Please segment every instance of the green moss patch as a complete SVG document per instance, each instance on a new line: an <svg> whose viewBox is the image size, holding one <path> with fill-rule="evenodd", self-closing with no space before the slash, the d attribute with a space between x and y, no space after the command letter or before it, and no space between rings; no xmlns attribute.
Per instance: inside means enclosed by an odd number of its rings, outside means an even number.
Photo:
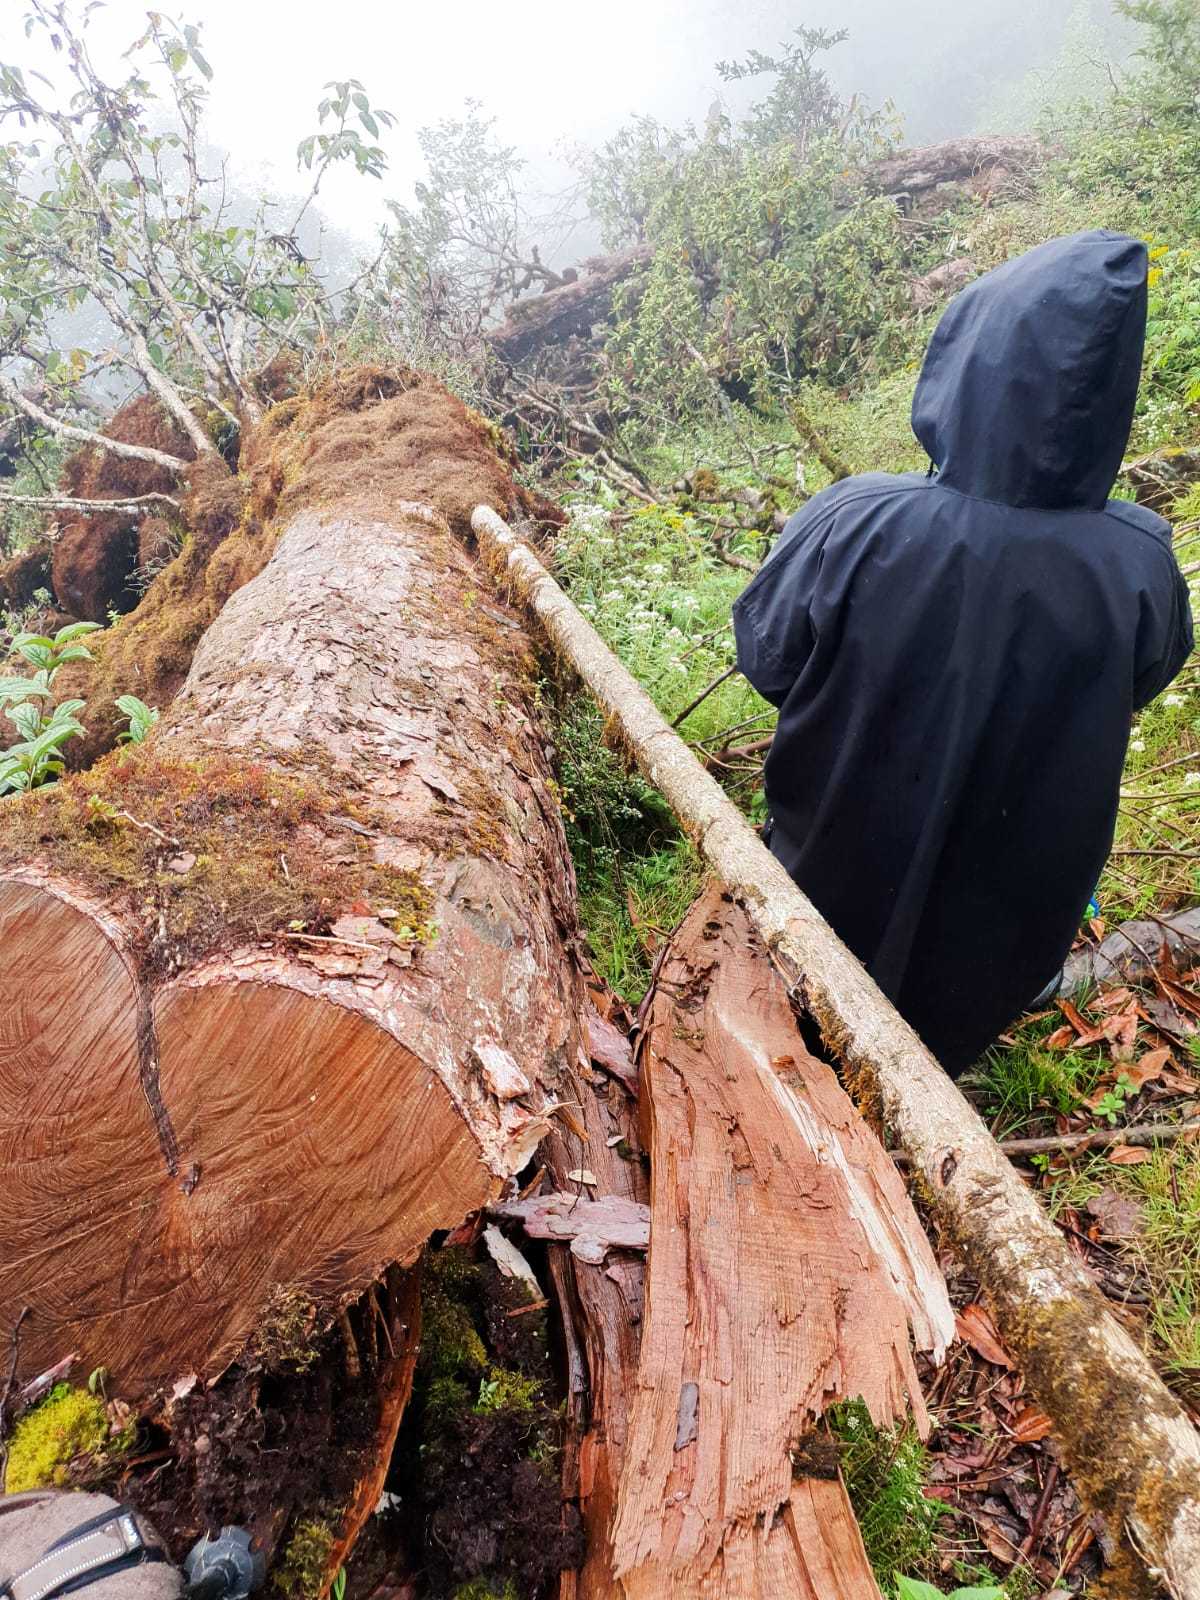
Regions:
<svg viewBox="0 0 1200 1600"><path fill-rule="evenodd" d="M45 1400L17 1423L10 1441L4 1483L5 1493L17 1493L38 1488L63 1486L68 1480L72 1463L83 1457L96 1457L113 1448L105 1402L84 1390L64 1384L57 1386Z"/></svg>
<svg viewBox="0 0 1200 1600"><path fill-rule="evenodd" d="M518 1596L549 1592L559 1572L582 1559L582 1537L569 1509L565 1526L560 1486L563 1415L554 1386L544 1309L531 1303L528 1285L502 1276L485 1256L477 1261L467 1248L453 1247L427 1255L422 1298L422 1343L412 1398L397 1447L390 1487L400 1494L405 1524L422 1530L421 1560L433 1594L476 1600L514 1600Z"/></svg>
<svg viewBox="0 0 1200 1600"><path fill-rule="evenodd" d="M324 1581L335 1539L334 1528L326 1521L314 1517L297 1521L285 1546L272 1571L271 1579L273 1587L291 1600L317 1600L323 1591Z"/></svg>

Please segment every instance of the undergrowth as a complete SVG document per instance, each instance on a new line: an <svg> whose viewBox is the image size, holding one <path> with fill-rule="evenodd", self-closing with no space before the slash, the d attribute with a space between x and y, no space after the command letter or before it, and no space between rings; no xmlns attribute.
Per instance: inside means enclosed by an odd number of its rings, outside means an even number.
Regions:
<svg viewBox="0 0 1200 1600"><path fill-rule="evenodd" d="M576 868L580 914L599 976L626 1002L637 1005L648 989L655 951L678 924L703 882L703 866L664 799L604 742L603 718L592 700L579 694L568 698L550 696L557 709L558 768L566 830Z"/></svg>

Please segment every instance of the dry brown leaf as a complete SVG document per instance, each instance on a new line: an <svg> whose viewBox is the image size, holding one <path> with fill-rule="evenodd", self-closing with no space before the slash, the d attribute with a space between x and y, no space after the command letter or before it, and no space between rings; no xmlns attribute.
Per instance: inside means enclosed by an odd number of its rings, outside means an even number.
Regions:
<svg viewBox="0 0 1200 1600"><path fill-rule="evenodd" d="M1051 1420L1045 1412L1034 1406L1027 1406L1013 1418L1012 1429L1013 1435L1020 1443L1027 1444L1036 1443L1048 1437L1052 1430Z"/></svg>
<svg viewBox="0 0 1200 1600"><path fill-rule="evenodd" d="M1180 1008L1194 1016L1200 1017L1200 1000L1187 989L1175 982L1163 981L1162 986L1164 994Z"/></svg>
<svg viewBox="0 0 1200 1600"><path fill-rule="evenodd" d="M965 1307L956 1317L956 1326L959 1337L984 1359L996 1365L1009 1369L1014 1365L1001 1341L990 1315L982 1305L976 1302Z"/></svg>
<svg viewBox="0 0 1200 1600"><path fill-rule="evenodd" d="M1087 1046L1098 1042L1106 1036L1106 1025L1094 1025L1088 1022L1069 1000L1059 1000L1060 1008L1067 1021L1075 1031L1077 1036L1074 1042L1076 1047Z"/></svg>
<svg viewBox="0 0 1200 1600"><path fill-rule="evenodd" d="M1121 987L1116 989L1106 991L1093 1002L1096 1009L1108 1012L1125 1008L1133 998L1132 991L1127 987Z"/></svg>
<svg viewBox="0 0 1200 1600"><path fill-rule="evenodd" d="M1050 1034L1044 1041L1044 1047L1053 1050L1067 1050L1073 1046L1077 1037L1074 1029L1068 1025L1064 1025Z"/></svg>
<svg viewBox="0 0 1200 1600"><path fill-rule="evenodd" d="M1128 1240L1136 1237L1142 1232L1143 1214L1141 1206L1128 1196L1112 1189L1105 1189L1087 1201L1086 1208L1089 1214L1095 1218L1103 1235L1112 1240Z"/></svg>
<svg viewBox="0 0 1200 1600"><path fill-rule="evenodd" d="M1129 1165L1142 1164L1152 1159L1152 1151L1147 1148L1122 1144L1110 1147L1107 1153L1110 1163L1118 1165Z"/></svg>
<svg viewBox="0 0 1200 1600"><path fill-rule="evenodd" d="M1148 1052L1136 1062L1123 1063L1113 1070L1105 1074L1092 1094L1082 1102L1094 1111L1107 1093L1122 1079L1129 1085L1130 1097L1141 1090L1147 1083L1162 1078L1172 1054L1167 1048Z"/></svg>
<svg viewBox="0 0 1200 1600"><path fill-rule="evenodd" d="M1137 1030L1139 1021L1135 1002L1125 1010L1112 1016L1102 1031L1105 1037L1109 1038L1113 1058L1118 1061L1131 1060L1135 1051Z"/></svg>

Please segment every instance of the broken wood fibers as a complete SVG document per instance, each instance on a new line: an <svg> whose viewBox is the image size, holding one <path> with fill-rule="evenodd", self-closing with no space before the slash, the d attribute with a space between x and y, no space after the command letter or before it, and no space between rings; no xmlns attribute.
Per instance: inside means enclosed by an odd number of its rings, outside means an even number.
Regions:
<svg viewBox="0 0 1200 1600"><path fill-rule="evenodd" d="M879 1593L830 1448L812 1432L828 1405L860 1396L881 1426L906 1417L910 1403L923 1430L928 1424L908 1340L939 1359L953 1331L953 1318L941 1272L895 1168L826 1065L805 1051L785 990L742 910L713 885L693 905L661 968L642 1043L643 1119L651 1162L652 1222L643 1335L613 1536L619 1593L628 1600L710 1600L874 1600Z"/></svg>

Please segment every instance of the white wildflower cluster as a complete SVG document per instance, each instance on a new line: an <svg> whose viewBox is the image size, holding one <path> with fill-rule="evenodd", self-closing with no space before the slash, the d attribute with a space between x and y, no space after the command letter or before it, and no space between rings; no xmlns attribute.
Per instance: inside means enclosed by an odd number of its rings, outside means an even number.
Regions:
<svg viewBox="0 0 1200 1600"><path fill-rule="evenodd" d="M1200 770L1194 769L1190 769L1184 775L1183 782L1186 787L1193 787L1200 784Z"/></svg>
<svg viewBox="0 0 1200 1600"><path fill-rule="evenodd" d="M1140 738L1135 738L1130 741L1129 746L1130 751L1136 753L1143 753L1146 747L1145 740Z"/></svg>
<svg viewBox="0 0 1200 1600"><path fill-rule="evenodd" d="M1167 707L1177 707L1184 705L1184 698L1181 694L1172 692L1164 696L1162 704Z"/></svg>
<svg viewBox="0 0 1200 1600"><path fill-rule="evenodd" d="M592 537L606 532L610 526L610 514L607 508L601 505L592 503L583 503L570 508L570 520L572 529L588 537Z"/></svg>

